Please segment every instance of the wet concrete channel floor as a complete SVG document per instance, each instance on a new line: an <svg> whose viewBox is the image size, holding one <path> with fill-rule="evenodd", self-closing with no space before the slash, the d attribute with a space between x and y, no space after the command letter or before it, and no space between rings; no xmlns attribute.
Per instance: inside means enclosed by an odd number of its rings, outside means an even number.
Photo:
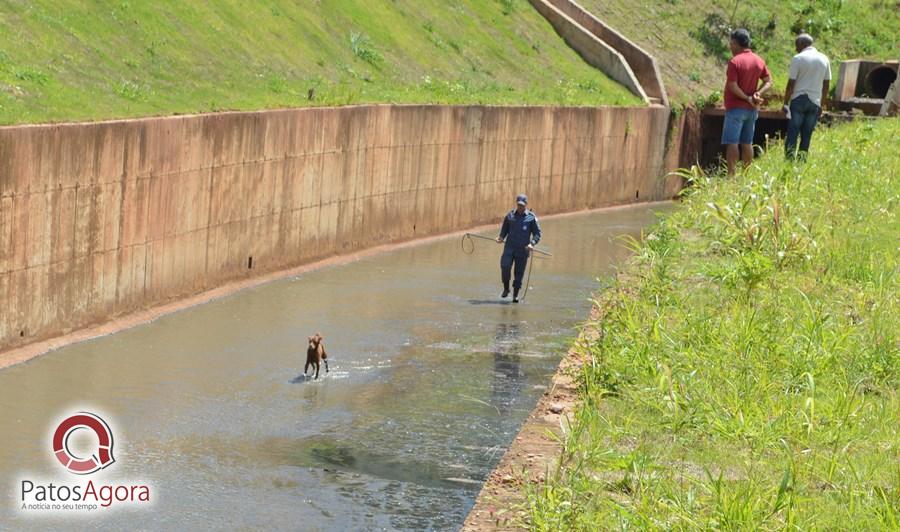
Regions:
<svg viewBox="0 0 900 532"><path fill-rule="evenodd" d="M553 259L535 259L527 300L517 305L499 299L499 245L476 239L474 254L463 254L458 236L404 248L251 288L119 333L63 348L0 371L0 481L4 501L19 502L18 478L31 477L72 481L55 461L49 441L55 423L77 409L92 409L107 415L116 437L116 464L98 474L99 480L134 479L153 484L154 503L152 509L122 509L74 520L20 513L13 503L0 507L0 529L34 529L65 524L66 528L213 529L253 528L323 530L394 529L459 529L485 480L544 389L581 321L588 316L591 293L628 256L620 236L637 236L665 206L658 203L543 219L543 247L553 253ZM307 335L323 334L332 371L316 382L302 377Z"/></svg>

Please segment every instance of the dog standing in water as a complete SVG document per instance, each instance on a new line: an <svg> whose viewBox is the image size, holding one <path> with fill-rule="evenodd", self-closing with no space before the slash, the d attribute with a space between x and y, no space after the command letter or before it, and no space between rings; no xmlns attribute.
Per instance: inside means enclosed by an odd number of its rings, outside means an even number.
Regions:
<svg viewBox="0 0 900 532"><path fill-rule="evenodd" d="M320 333L316 333L315 335L308 337L307 359L304 369L304 376L306 376L308 370L311 365L315 367L315 374L314 379L317 379L319 375L320 364L324 362L327 374L329 372L326 352L324 347L323 338Z"/></svg>

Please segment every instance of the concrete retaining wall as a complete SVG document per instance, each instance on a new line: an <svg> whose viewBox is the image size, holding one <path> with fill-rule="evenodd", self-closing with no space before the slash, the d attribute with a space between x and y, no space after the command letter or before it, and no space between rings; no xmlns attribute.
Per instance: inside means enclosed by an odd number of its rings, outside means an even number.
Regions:
<svg viewBox="0 0 900 532"><path fill-rule="evenodd" d="M672 197L676 184L663 179L668 110L664 108L524 108L425 106L359 106L157 118L112 122L0 128L0 350L15 347L218 286L231 281L377 245L498 221L517 192L527 193L537 214Z"/></svg>

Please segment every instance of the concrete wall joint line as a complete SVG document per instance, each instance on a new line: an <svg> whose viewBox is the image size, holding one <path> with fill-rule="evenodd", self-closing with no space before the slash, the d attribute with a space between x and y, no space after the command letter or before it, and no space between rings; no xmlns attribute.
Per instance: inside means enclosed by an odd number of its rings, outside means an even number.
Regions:
<svg viewBox="0 0 900 532"><path fill-rule="evenodd" d="M200 173L210 170L218 170L249 166L261 166L266 163L275 162L282 162L320 155L319 153L306 154L281 158L262 159L232 164L198 167L189 169L155 173L132 177L122 180L98 182L82 182L67 186L48 187L41 189L30 189L20 192L13 192L6 194L0 194L0 200L6 199L27 198L31 196L42 196L49 194L72 191L79 189L83 191L117 186L121 186L122 182L135 182L150 181L155 179L168 178ZM582 142L587 140L641 138L645 135L635 133L628 135L610 135L567 137L551 137L533 140L533 142ZM471 145L475 146L487 144L471 143L463 144L445 143L443 144L432 144L427 146L439 147ZM358 153L369 149L360 149L355 151L346 151L343 153ZM416 145L410 145L407 147L419 147Z"/></svg>
<svg viewBox="0 0 900 532"><path fill-rule="evenodd" d="M292 214L306 210L330 206L360 200L384 198L418 192L430 192L442 190L475 187L471 184L460 184L451 186L436 186L405 189L400 191L377 194L319 203L318 205L277 210L242 218L224 221L218 224L208 225L185 231L165 235L161 237L109 248L93 250L85 254L75 255L70 259L33 263L21 268L2 271L0 275L12 274L45 268L51 268L64 264L71 264L73 260L100 256L110 253L142 246L146 246L205 232L235 224ZM517 182L521 180L532 181L544 178L564 178L576 175L591 175L598 169L590 169L578 172L522 176L499 179L484 180L484 184L501 184ZM649 166L645 165L635 166L615 166L609 170L658 170L660 165Z"/></svg>

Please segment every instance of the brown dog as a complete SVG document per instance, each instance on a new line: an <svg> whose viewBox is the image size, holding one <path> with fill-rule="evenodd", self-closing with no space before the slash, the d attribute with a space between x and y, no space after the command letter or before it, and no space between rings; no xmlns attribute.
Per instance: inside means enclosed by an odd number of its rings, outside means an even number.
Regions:
<svg viewBox="0 0 900 532"><path fill-rule="evenodd" d="M307 359L304 369L304 377L306 374L311 364L315 369L315 379L317 379L319 375L320 364L324 362L327 374L329 372L326 352L324 347L323 338L320 333L316 333L315 335L308 337Z"/></svg>

